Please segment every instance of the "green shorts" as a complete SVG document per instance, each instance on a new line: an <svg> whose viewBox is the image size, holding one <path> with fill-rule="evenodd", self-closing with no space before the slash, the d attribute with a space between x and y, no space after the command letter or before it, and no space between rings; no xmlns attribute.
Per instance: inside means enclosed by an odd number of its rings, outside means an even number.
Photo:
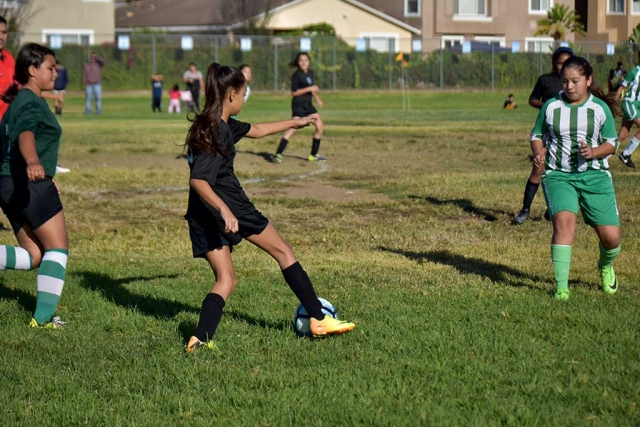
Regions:
<svg viewBox="0 0 640 427"><path fill-rule="evenodd" d="M558 171L545 171L542 181L544 193L551 217L560 211L570 211L577 215L578 211L581 210L585 223L594 226L614 225L619 227L620 223L614 189L610 172L608 171L589 170L581 173L569 173Z"/></svg>
<svg viewBox="0 0 640 427"><path fill-rule="evenodd" d="M631 122L639 118L640 118L639 107L640 106L638 102L627 100L623 100L621 105L625 121Z"/></svg>

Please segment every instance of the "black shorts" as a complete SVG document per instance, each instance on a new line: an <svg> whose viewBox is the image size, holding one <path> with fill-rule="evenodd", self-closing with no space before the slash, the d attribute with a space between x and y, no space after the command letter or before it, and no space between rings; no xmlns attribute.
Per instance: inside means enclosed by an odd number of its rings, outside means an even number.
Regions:
<svg viewBox="0 0 640 427"><path fill-rule="evenodd" d="M313 105L309 105L305 106L296 106L292 107L292 117L304 117L317 113L317 111Z"/></svg>
<svg viewBox="0 0 640 427"><path fill-rule="evenodd" d="M238 233L224 233L224 221L221 219L214 220L213 217L210 222L206 223L192 219L188 219L190 237L192 244L193 258L203 258L206 253L224 246L229 246L230 250L233 251L233 246L239 244L243 238L262 233L269 223L268 219L262 215L259 211L256 210L243 216L237 217L239 228Z"/></svg>
<svg viewBox="0 0 640 427"><path fill-rule="evenodd" d="M56 188L51 178L48 177L42 180L36 181L21 181L16 184L10 176L0 177L0 207L9 220L15 234L25 225L29 226L31 230L35 230L59 213L63 208Z"/></svg>

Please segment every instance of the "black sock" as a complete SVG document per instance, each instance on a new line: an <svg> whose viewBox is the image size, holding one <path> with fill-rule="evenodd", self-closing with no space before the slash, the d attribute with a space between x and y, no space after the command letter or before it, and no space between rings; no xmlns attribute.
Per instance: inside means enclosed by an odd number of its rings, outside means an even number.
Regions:
<svg viewBox="0 0 640 427"><path fill-rule="evenodd" d="M287 144L288 144L288 140L284 138L283 137L280 141L277 151L277 154L282 154L286 148Z"/></svg>
<svg viewBox="0 0 640 427"><path fill-rule="evenodd" d="M218 294L214 293L209 293L203 301L199 321L196 330L194 334L200 341L204 342L212 338L219 323L222 316L222 311L226 301Z"/></svg>
<svg viewBox="0 0 640 427"><path fill-rule="evenodd" d="M538 189L539 184L534 183L529 180L526 185L524 195L523 206L523 210L530 210L531 205Z"/></svg>
<svg viewBox="0 0 640 427"><path fill-rule="evenodd" d="M313 138L312 143L312 147L311 154L315 156L318 153L320 145L321 140L317 138Z"/></svg>
<svg viewBox="0 0 640 427"><path fill-rule="evenodd" d="M282 271L285 280L291 289L297 297L309 315L318 320L322 320L325 316L322 310L322 306L316 295L315 291L307 274L298 261Z"/></svg>

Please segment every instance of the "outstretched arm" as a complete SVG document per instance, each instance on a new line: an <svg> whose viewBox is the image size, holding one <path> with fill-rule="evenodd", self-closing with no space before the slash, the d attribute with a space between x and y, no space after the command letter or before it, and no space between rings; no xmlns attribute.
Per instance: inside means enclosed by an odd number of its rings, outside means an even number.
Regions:
<svg viewBox="0 0 640 427"><path fill-rule="evenodd" d="M310 116L301 118L278 122L260 123L262 124L252 125L249 131L246 135L246 137L254 139L281 132L294 128L296 129L308 126L316 121L316 119Z"/></svg>

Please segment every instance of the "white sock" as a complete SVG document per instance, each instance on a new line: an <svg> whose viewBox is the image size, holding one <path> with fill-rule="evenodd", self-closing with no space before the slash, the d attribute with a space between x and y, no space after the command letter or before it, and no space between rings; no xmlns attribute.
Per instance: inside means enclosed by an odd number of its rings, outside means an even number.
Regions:
<svg viewBox="0 0 640 427"><path fill-rule="evenodd" d="M640 144L640 140L633 136L631 139L629 144L623 152L624 157L625 156L630 156Z"/></svg>
<svg viewBox="0 0 640 427"><path fill-rule="evenodd" d="M5 245L0 245L0 270L12 269L17 270L32 270L32 259L29 253L24 248Z"/></svg>

